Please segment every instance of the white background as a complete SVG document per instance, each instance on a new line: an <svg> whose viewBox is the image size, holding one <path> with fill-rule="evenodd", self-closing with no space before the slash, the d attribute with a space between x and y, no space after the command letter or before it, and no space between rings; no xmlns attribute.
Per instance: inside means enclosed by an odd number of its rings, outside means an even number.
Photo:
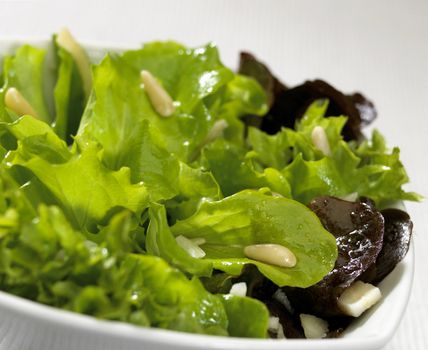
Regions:
<svg viewBox="0 0 428 350"><path fill-rule="evenodd" d="M362 91L374 101L378 109L379 116L375 126L379 127L391 145L399 145L402 151L402 158L411 179L408 189L428 195L428 1L424 0L359 0L296 1L288 0L220 0L148 1L114 0L94 1L0 0L0 38L47 38L60 27L68 26L80 41L135 46L142 42L157 39L173 39L192 46L214 41L219 45L224 62L231 67L236 67L239 49L249 50L262 58L287 84L297 84L306 79L323 78L345 92ZM398 331L384 350L406 349L428 350L428 308L426 304L428 285L427 263L428 233L428 204L411 204L407 205L415 224L414 241L416 249L416 275L410 304Z"/></svg>

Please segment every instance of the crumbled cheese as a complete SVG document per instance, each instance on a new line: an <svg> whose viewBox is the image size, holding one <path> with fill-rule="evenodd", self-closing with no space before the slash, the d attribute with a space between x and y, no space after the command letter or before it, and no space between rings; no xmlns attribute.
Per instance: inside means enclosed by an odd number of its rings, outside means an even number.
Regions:
<svg viewBox="0 0 428 350"><path fill-rule="evenodd" d="M273 332L276 333L278 332L279 326L280 325L279 318L274 316L270 316L268 322L268 329Z"/></svg>
<svg viewBox="0 0 428 350"><path fill-rule="evenodd" d="M278 328L277 335L277 339L286 339L286 338L282 324L280 323Z"/></svg>
<svg viewBox="0 0 428 350"><path fill-rule="evenodd" d="M379 301L382 297L380 289L371 284L360 281L357 281L354 283L342 293L338 300L338 305L343 312L347 315L355 317L359 317L362 313L371 307Z"/></svg>
<svg viewBox="0 0 428 350"><path fill-rule="evenodd" d="M304 331L305 337L308 339L319 339L323 338L327 335L328 331L328 323L324 320L317 317L313 315L305 314L300 314L300 319L302 327Z"/></svg>
<svg viewBox="0 0 428 350"><path fill-rule="evenodd" d="M247 286L245 282L240 282L232 285L232 286L229 293L230 294L237 296L245 297L247 292Z"/></svg>
<svg viewBox="0 0 428 350"><path fill-rule="evenodd" d="M285 307L288 312L293 313L294 313L294 310L287 296L283 290L281 289L277 289L275 293L273 295L273 299L277 300L279 302Z"/></svg>

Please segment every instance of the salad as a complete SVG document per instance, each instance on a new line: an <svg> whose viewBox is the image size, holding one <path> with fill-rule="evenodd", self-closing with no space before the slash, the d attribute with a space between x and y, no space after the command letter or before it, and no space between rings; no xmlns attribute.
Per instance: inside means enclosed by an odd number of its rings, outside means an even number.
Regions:
<svg viewBox="0 0 428 350"><path fill-rule="evenodd" d="M55 35L48 49L24 45L3 58L0 80L0 290L44 304L104 319L186 332L237 337L318 338L339 336L349 323L381 299L377 285L408 252L413 225L407 213L392 206L398 201L421 199L419 195L402 189L408 178L399 157L399 148L389 149L378 130L367 139L360 130L377 116L373 104L361 94L346 95L319 79L292 88L281 83L266 66L249 53L242 53L238 73L222 65L216 45L210 44L193 49L174 42L151 42L136 50L108 54L99 62L90 62L84 50L65 28Z"/></svg>

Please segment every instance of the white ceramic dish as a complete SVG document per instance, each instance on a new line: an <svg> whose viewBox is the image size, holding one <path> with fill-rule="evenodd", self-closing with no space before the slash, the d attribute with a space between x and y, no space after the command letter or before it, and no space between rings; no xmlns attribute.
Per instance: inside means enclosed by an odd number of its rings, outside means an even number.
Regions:
<svg viewBox="0 0 428 350"><path fill-rule="evenodd" d="M398 327L408 302L412 284L414 269L414 250L412 245L407 256L379 286L383 295L382 301L354 322L340 339L314 340L257 340L209 336L189 334L157 329L148 329L122 323L98 320L90 317L53 308L2 292L0 292L0 350L105 350L115 349L128 350L189 350L206 349L229 350L335 350L343 349L352 350L363 350L379 349L386 344ZM43 47L47 45L48 41L32 40L9 40L0 42L0 56L10 52L19 44L24 42ZM107 49L94 45L86 45L92 59L99 60ZM124 48L115 48L119 51Z"/></svg>

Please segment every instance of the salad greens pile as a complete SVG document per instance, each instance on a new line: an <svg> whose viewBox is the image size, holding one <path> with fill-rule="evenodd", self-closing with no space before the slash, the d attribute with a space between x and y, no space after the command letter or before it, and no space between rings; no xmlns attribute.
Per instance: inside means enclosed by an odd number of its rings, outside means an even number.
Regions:
<svg viewBox="0 0 428 350"><path fill-rule="evenodd" d="M345 196L355 192L371 198L380 206L395 200L418 200L418 195L404 191L401 186L408 181L396 147L390 152L378 131L364 143L345 142L340 134L347 120L345 116L325 117L328 100L314 101L294 129L284 128L274 136L252 127L246 129L241 117L248 114L262 116L268 111L266 93L254 79L235 73L221 63L217 49L212 43L192 50L174 42L154 42L124 53L108 53L101 62L92 64L92 89L87 90L74 57L54 37L52 47L45 49L24 45L3 59L0 98L0 290L49 305L106 319L196 333L250 337L266 337L269 313L265 305L256 299L227 294L211 294L204 285L214 284L220 270L226 276L238 277L248 263L255 265L261 274L278 286L308 287L320 281L334 266L337 256L336 239L323 226L317 216L306 206L314 197L322 195ZM288 269L249 259L243 252L247 245L272 243L287 246L297 257L297 265ZM142 68L153 74L175 101L175 113L166 119L157 114L139 79ZM33 109L35 115L21 115L6 105L5 96L9 88L17 89ZM324 155L311 141L311 133L316 125L325 128L332 154ZM180 235L190 239L199 239L206 257L194 258L174 239ZM208 135L217 121L227 122L225 131L215 139Z"/></svg>

